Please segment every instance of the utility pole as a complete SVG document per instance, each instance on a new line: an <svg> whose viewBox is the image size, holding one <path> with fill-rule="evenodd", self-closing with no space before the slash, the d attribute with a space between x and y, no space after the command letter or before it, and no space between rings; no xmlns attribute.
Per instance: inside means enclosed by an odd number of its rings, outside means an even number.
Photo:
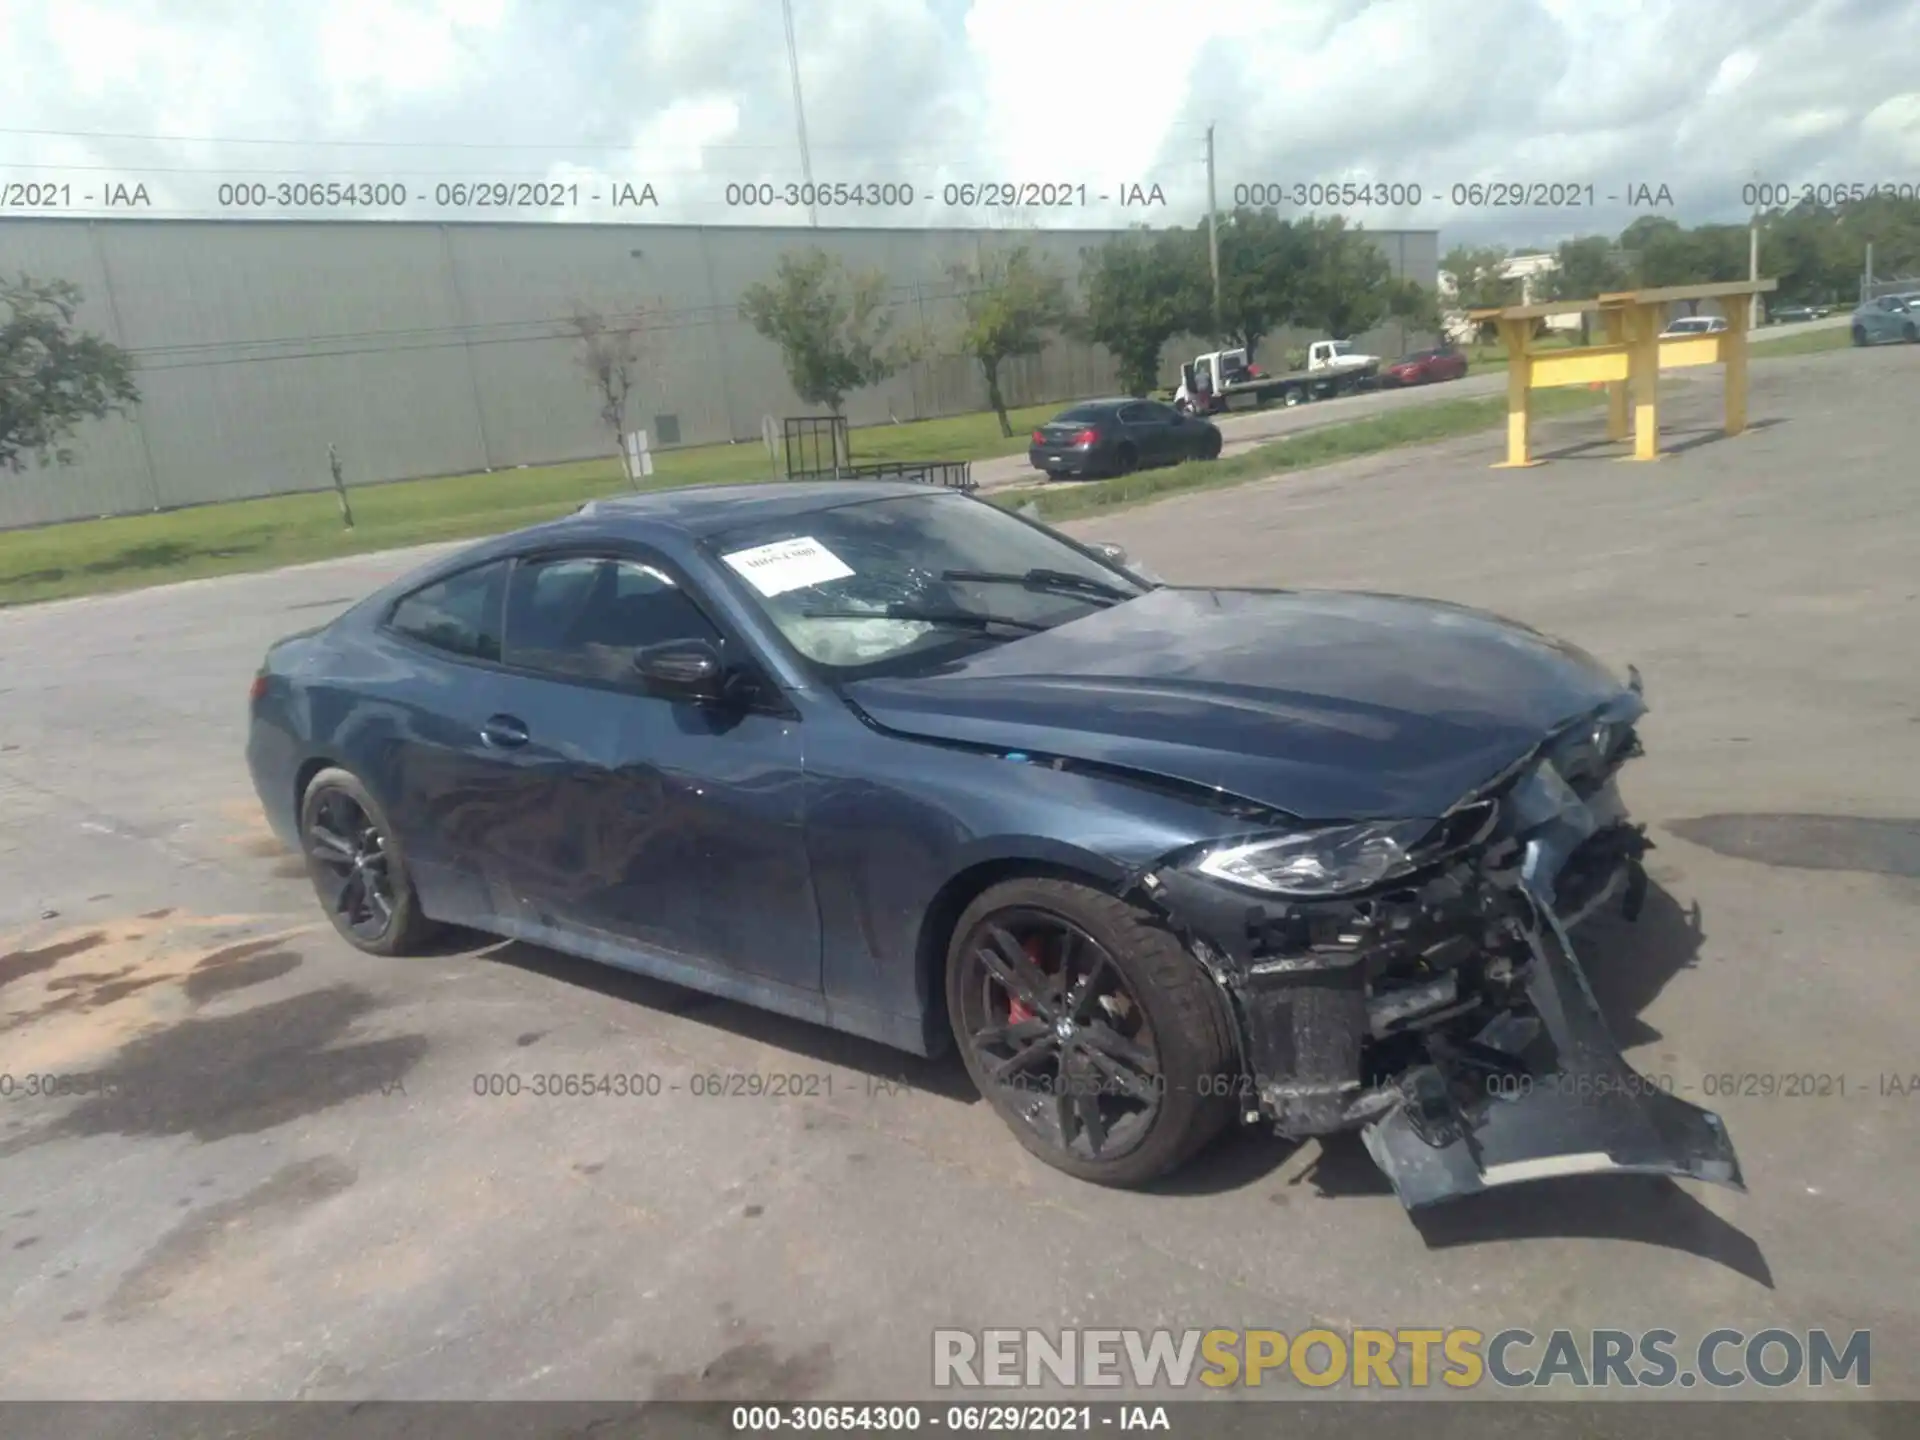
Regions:
<svg viewBox="0 0 1920 1440"><path fill-rule="evenodd" d="M1217 225L1216 181L1214 136L1215 126L1210 122L1206 128L1207 215L1209 258L1211 280L1212 310L1215 338L1219 339L1222 329L1222 310Z"/></svg>
<svg viewBox="0 0 1920 1440"><path fill-rule="evenodd" d="M1865 246L1865 264L1859 299L1862 304L1873 298L1874 276L1873 244L1869 240Z"/></svg>
<svg viewBox="0 0 1920 1440"><path fill-rule="evenodd" d="M800 154L808 202L809 226L817 228L817 208L813 198L813 180L803 103L796 37L791 0L782 0L782 6Z"/></svg>
<svg viewBox="0 0 1920 1440"><path fill-rule="evenodd" d="M1759 192L1759 177L1757 169L1753 177L1755 184L1756 203L1750 214L1749 241L1749 282L1758 282L1759 218L1758 196ZM1756 330L1760 324L1760 299L1757 292L1749 296L1748 331Z"/></svg>

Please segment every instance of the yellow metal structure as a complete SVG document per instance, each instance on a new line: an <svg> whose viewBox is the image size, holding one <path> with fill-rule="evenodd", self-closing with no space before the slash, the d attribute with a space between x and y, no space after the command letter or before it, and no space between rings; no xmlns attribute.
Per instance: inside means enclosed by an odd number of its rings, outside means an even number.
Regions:
<svg viewBox="0 0 1920 1440"><path fill-rule="evenodd" d="M1472 310L1469 319L1494 324L1505 346L1508 363L1507 457L1495 468L1518 468L1539 464L1529 453L1532 390L1573 385L1605 385L1608 399L1607 434L1609 441L1632 441L1631 460L1658 460L1658 379L1660 371L1716 364L1723 366L1725 432L1734 436L1746 429L1750 296L1775 290L1778 281L1768 280L1657 288L1606 294L1590 299ZM1599 314L1606 343L1572 349L1534 350L1532 333L1537 320L1566 314ZM1724 305L1727 330L1707 335L1659 338L1669 305L1702 300L1737 300Z"/></svg>

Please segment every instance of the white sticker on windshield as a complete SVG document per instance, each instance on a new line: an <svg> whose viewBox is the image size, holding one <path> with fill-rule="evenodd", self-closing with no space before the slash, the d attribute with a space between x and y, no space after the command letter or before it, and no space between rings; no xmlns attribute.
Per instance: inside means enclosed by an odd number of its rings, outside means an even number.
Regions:
<svg viewBox="0 0 1920 1440"><path fill-rule="evenodd" d="M856 573L829 550L809 535L725 554L723 560L764 596L769 597L851 576Z"/></svg>

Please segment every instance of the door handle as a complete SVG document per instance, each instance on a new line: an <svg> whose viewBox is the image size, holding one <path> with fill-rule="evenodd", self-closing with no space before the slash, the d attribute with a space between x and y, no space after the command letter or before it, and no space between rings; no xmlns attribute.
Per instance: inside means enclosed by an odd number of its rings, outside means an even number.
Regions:
<svg viewBox="0 0 1920 1440"><path fill-rule="evenodd" d="M480 727L481 742L491 748L504 749L517 748L526 744L529 736L525 723L512 715L498 714L488 718Z"/></svg>

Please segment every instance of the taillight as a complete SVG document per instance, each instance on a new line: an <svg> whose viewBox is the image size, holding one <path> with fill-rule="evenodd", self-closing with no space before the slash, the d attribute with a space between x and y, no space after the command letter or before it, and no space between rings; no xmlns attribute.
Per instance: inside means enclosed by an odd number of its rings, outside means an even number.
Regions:
<svg viewBox="0 0 1920 1440"><path fill-rule="evenodd" d="M253 677L248 694L249 703L257 703L266 695L269 684L269 679L266 673L262 672Z"/></svg>
<svg viewBox="0 0 1920 1440"><path fill-rule="evenodd" d="M1038 445L1042 445L1046 444L1046 437L1041 430L1036 429L1032 434L1031 439L1033 444Z"/></svg>
<svg viewBox="0 0 1920 1440"><path fill-rule="evenodd" d="M1076 446L1096 444L1099 439L1097 429L1090 427L1084 429L1074 436L1072 444Z"/></svg>

